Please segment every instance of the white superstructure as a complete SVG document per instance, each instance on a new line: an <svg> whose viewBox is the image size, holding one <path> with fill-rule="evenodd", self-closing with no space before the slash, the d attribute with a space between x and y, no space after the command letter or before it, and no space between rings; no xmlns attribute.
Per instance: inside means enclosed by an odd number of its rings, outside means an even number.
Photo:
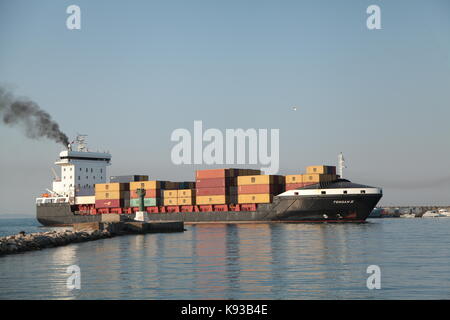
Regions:
<svg viewBox="0 0 450 320"><path fill-rule="evenodd" d="M49 192L49 197L40 198L36 199L38 203L47 202L75 202L75 197L86 196L92 196L95 192L95 184L100 183L105 183L107 180L107 174L106 169L111 163L111 155L106 152L90 152L85 143L85 136L78 136L76 140L69 145L67 150L62 151L59 155L59 159L54 163L60 167L60 176L55 178L53 182L53 188ZM77 145L77 150L73 152L72 148Z"/></svg>

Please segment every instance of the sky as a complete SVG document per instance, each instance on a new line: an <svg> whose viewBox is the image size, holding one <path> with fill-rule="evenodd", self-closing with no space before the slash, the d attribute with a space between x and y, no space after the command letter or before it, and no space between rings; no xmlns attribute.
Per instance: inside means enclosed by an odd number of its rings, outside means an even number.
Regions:
<svg viewBox="0 0 450 320"><path fill-rule="evenodd" d="M376 0L234 1L168 0L164 1L0 0L0 84L20 96L30 98L52 115L64 132L72 138L78 133L87 134L91 150L108 150L113 155L109 175L130 174L149 174L151 179L178 180L194 180L194 170L209 167L205 165L175 165L171 160L171 150L176 143L170 140L171 133L180 127L193 132L194 120L201 120L205 129L280 129L280 174L302 173L306 165L323 164L336 165L339 152L344 152L347 167L344 176L352 181L383 188L384 194L380 205L450 205L450 2L446 0ZM0 214L35 215L34 198L50 187L53 176L50 169L63 147L49 140L27 140L21 128L0 125ZM66 8L73 3L81 7L81 30L68 30ZM381 8L381 30L369 30L366 25L367 7L374 4Z"/></svg>

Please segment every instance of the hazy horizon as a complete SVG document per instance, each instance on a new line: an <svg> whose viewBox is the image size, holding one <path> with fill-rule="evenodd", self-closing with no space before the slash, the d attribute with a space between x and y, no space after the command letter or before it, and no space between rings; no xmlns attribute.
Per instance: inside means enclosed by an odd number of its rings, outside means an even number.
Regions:
<svg viewBox="0 0 450 320"><path fill-rule="evenodd" d="M175 143L170 140L171 133L179 127L193 131L194 120L202 120L205 128L230 129L280 129L280 174L302 173L307 165L324 164L336 165L339 152L343 152L348 166L344 176L355 182L381 187L385 193L379 205L425 205L450 206L450 151L448 147L450 108L450 3L445 0L428 1L418 0L389 2L376 0L320 1L189 1L135 1L131 4L123 1L76 1L81 10L81 30L68 30L66 9L72 2L43 0L35 3L20 0L0 2L0 85L11 89L16 95L30 98L51 114L71 140L79 133L88 134L88 145L93 150L109 150L113 157L107 176L125 174L149 174L151 179L178 180L194 180L194 170L209 167L196 165L173 165L169 154ZM0 216L7 214L35 215L35 198L50 188L53 176L51 169L62 147L51 141L27 139L20 128L0 124L0 141L2 148L0 189ZM366 8L374 3L381 7L382 30L368 30ZM236 164L221 167L243 167Z"/></svg>

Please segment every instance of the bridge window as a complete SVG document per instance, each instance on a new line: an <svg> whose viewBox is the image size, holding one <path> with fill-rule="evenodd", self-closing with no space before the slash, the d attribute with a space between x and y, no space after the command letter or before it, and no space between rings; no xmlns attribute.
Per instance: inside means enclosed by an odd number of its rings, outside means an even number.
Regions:
<svg viewBox="0 0 450 320"><path fill-rule="evenodd" d="M347 194L347 190L344 190L343 193L346 194Z"/></svg>
<svg viewBox="0 0 450 320"><path fill-rule="evenodd" d="M321 191L321 194L326 194L326 191Z"/></svg>
<svg viewBox="0 0 450 320"><path fill-rule="evenodd" d="M299 192L294 192L294 195L299 195Z"/></svg>
<svg viewBox="0 0 450 320"><path fill-rule="evenodd" d="M365 190L361 190L361 194L365 194L367 192Z"/></svg>

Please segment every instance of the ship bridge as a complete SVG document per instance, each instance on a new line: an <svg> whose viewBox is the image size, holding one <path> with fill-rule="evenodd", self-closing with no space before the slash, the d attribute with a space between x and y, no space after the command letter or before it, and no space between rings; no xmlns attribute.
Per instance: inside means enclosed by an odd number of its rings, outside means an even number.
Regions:
<svg viewBox="0 0 450 320"><path fill-rule="evenodd" d="M55 177L52 188L45 199L40 199L43 203L48 201L55 202L75 202L77 196L93 196L95 192L95 184L105 183L107 179L107 174L106 170L107 166L111 165L111 154L108 152L93 152L88 149L85 141L86 135L78 135L75 141L68 145L68 149L60 152L59 157L54 163L60 167L60 176L54 171Z"/></svg>

